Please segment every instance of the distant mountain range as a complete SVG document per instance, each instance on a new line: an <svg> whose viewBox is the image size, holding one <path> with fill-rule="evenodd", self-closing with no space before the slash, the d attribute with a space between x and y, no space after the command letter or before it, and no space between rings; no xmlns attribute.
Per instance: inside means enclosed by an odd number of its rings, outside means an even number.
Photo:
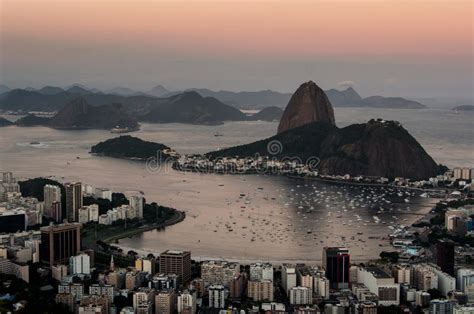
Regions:
<svg viewBox="0 0 474 314"><path fill-rule="evenodd" d="M285 107L290 99L292 93L282 93L270 90L233 92L229 91L214 91L207 89L199 89L195 88L173 92L160 85L156 86L148 91L138 91L125 87L118 87L105 91L87 87L83 85L76 84L65 88L46 86L37 90L32 88L11 90L8 86L0 85L0 109L33 111L55 111L68 102L80 95L85 96L90 105L96 105L117 102L127 105L132 104L139 106L157 101L153 98L167 98L190 91L198 92L201 96L214 98L225 104L242 109L250 109L263 108L271 106ZM399 97L392 97L374 96L363 98L351 87L341 91L334 89L327 90L326 94L334 107L362 107L408 109L420 109L427 107L419 102Z"/></svg>
<svg viewBox="0 0 474 314"><path fill-rule="evenodd" d="M230 91L214 91L207 89L187 89L197 92L203 96L212 97L216 98L229 105L243 109L249 109L262 108L270 106L285 107L288 103L292 95L291 93L282 93L270 90L234 92ZM392 97L374 96L363 98L351 87L341 91L334 89L325 91L332 105L336 107L365 107L384 108L407 109L422 109L427 107L419 102L409 100L399 97Z"/></svg>

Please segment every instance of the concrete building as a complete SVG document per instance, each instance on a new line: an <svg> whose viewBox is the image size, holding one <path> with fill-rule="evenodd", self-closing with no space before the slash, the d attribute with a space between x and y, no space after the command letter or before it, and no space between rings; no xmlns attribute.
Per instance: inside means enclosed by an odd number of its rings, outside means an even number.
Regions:
<svg viewBox="0 0 474 314"><path fill-rule="evenodd" d="M177 298L177 309L178 313L182 313L184 311L188 312L192 314L196 313L196 292L192 290L185 290L179 294Z"/></svg>
<svg viewBox="0 0 474 314"><path fill-rule="evenodd" d="M287 264L283 264L281 273L282 279L281 277L282 282L282 286L286 294L288 295L289 291L290 288L295 287L297 286L297 282L296 269L294 265Z"/></svg>
<svg viewBox="0 0 474 314"><path fill-rule="evenodd" d="M395 282L394 278L381 269L374 267L368 267L364 268L360 267L358 271L358 283L364 284L369 290L371 292L377 295L379 300L379 304L386 306L395 305L399 305L400 301L400 285Z"/></svg>
<svg viewBox="0 0 474 314"><path fill-rule="evenodd" d="M201 278L203 279L206 286L218 284L221 284L228 288L230 283L236 275L240 270L240 265L237 263L231 263L224 261L204 261L201 265Z"/></svg>
<svg viewBox="0 0 474 314"><path fill-rule="evenodd" d="M250 277L249 279L254 281L265 280L274 280L273 275L274 277L274 274L273 265L269 263L254 263L250 265Z"/></svg>
<svg viewBox="0 0 474 314"><path fill-rule="evenodd" d="M456 283L456 288L461 291L466 292L466 289L471 286L474 285L474 269L468 268L461 268L457 270Z"/></svg>
<svg viewBox="0 0 474 314"><path fill-rule="evenodd" d="M455 305L453 308L453 314L474 314L474 306L472 305L465 305L467 306L459 305Z"/></svg>
<svg viewBox="0 0 474 314"><path fill-rule="evenodd" d="M90 275L91 271L91 260L90 256L84 253L82 253L77 255L69 257L69 267L71 275L77 275L79 274Z"/></svg>
<svg viewBox="0 0 474 314"><path fill-rule="evenodd" d="M266 313L285 313L286 309L285 305L282 303L273 302L269 302L267 303L262 303L261 308L261 310L265 312Z"/></svg>
<svg viewBox="0 0 474 314"><path fill-rule="evenodd" d="M110 305L107 297L105 296L89 295L90 296L85 296L81 298L80 303L78 309L78 313L88 314L91 313L98 313L105 314L109 313L109 305Z"/></svg>
<svg viewBox="0 0 474 314"><path fill-rule="evenodd" d="M411 284L417 289L426 291L432 289L438 289L438 277L427 264L415 264L410 266L411 268Z"/></svg>
<svg viewBox="0 0 474 314"><path fill-rule="evenodd" d="M62 210L61 202L53 202L51 206L51 211L50 209L51 217L56 223L59 223L63 221L63 217Z"/></svg>
<svg viewBox="0 0 474 314"><path fill-rule="evenodd" d="M155 299L156 290L149 288L140 288L138 291L134 292L133 297L133 306L135 310L138 310L139 306L145 304L151 303L154 306L156 300Z"/></svg>
<svg viewBox="0 0 474 314"><path fill-rule="evenodd" d="M463 209L448 209L445 213L445 227L448 232L454 235L462 236L466 234L467 230L467 221L468 217L467 212Z"/></svg>
<svg viewBox="0 0 474 314"><path fill-rule="evenodd" d="M2 257L1 259L0 257L0 273L2 274L13 275L20 279L21 279L26 282L29 282L29 266L28 264L12 261Z"/></svg>
<svg viewBox="0 0 474 314"><path fill-rule="evenodd" d="M174 291L172 290L162 290L157 293L155 297L155 313L158 314L173 314L175 310L176 299L176 295Z"/></svg>
<svg viewBox="0 0 474 314"><path fill-rule="evenodd" d="M170 274L158 273L160 274L155 274L152 279L151 284L154 289L158 291L163 289L167 290L174 289L174 290L178 289L179 285L179 276L175 274Z"/></svg>
<svg viewBox="0 0 474 314"><path fill-rule="evenodd" d="M143 197L138 195L139 196L132 196L129 198L130 212L130 218L132 219L134 218L143 219Z"/></svg>
<svg viewBox="0 0 474 314"><path fill-rule="evenodd" d="M69 222L78 222L78 211L83 205L83 199L82 184L79 182L74 182L65 184L66 196L66 217Z"/></svg>
<svg viewBox="0 0 474 314"><path fill-rule="evenodd" d="M312 291L307 287L296 286L298 287L293 287L289 289L289 298L290 304L295 305L305 305L312 304Z"/></svg>
<svg viewBox="0 0 474 314"><path fill-rule="evenodd" d="M377 314L377 304L374 302L367 301L359 304L358 309L358 313L361 314Z"/></svg>
<svg viewBox="0 0 474 314"><path fill-rule="evenodd" d="M78 254L81 246L81 237L80 233L81 225L78 223L65 223L67 224L54 225L40 228L41 234L41 238L40 257L43 262L50 265L59 264L64 264L68 262L70 257Z"/></svg>
<svg viewBox="0 0 474 314"><path fill-rule="evenodd" d="M413 278L414 279L412 283L416 288L421 290L438 289L443 295L447 296L448 292L452 291L456 289L456 279L450 275L442 271L437 265L431 264L414 264L416 265L411 265Z"/></svg>
<svg viewBox="0 0 474 314"><path fill-rule="evenodd" d="M112 201L112 192L110 189L104 188L96 188L94 192L94 196L98 198L106 199L110 201Z"/></svg>
<svg viewBox="0 0 474 314"><path fill-rule="evenodd" d="M308 287L311 291L314 291L314 279L318 269L309 267L309 266L300 265L296 267L297 278L297 282L298 286L304 287Z"/></svg>
<svg viewBox="0 0 474 314"><path fill-rule="evenodd" d="M58 285L58 293L71 293L74 297L76 301L78 301L82 299L84 295L84 288L83 284L79 283L72 283L64 284L62 283Z"/></svg>
<svg viewBox="0 0 474 314"><path fill-rule="evenodd" d="M264 301L273 301L274 298L273 281L269 280L263 280L257 281L249 280L247 286L247 296L253 300L257 302Z"/></svg>
<svg viewBox="0 0 474 314"><path fill-rule="evenodd" d="M440 300L441 299L430 300L430 311L429 309L430 314L452 314L453 312L454 303L448 300L444 299Z"/></svg>
<svg viewBox="0 0 474 314"><path fill-rule="evenodd" d="M139 272L135 270L130 270L126 272L125 277L125 288L129 290L133 290L141 285L145 278L146 274L146 273Z"/></svg>
<svg viewBox="0 0 474 314"><path fill-rule="evenodd" d="M212 285L208 287L209 299L209 307L211 308L222 309L225 307L226 297L226 290L224 286L222 285Z"/></svg>
<svg viewBox="0 0 474 314"><path fill-rule="evenodd" d="M425 307L429 305L430 299L430 295L428 292L420 290L417 290L415 294L415 304L418 306Z"/></svg>
<svg viewBox="0 0 474 314"><path fill-rule="evenodd" d="M63 278L64 277L68 275L68 268L67 266L62 264L57 264L59 265L55 265L51 266L52 276L52 278L58 281L61 281Z"/></svg>
<svg viewBox="0 0 474 314"><path fill-rule="evenodd" d="M233 300L240 300L246 289L247 285L247 277L245 273L237 273L231 281L229 285L230 295L230 299Z"/></svg>
<svg viewBox="0 0 474 314"><path fill-rule="evenodd" d="M46 185L45 185L43 189L44 195L44 215L47 217L52 217L52 207L53 203L58 202L60 208L61 200L61 188L58 186L48 184Z"/></svg>
<svg viewBox="0 0 474 314"><path fill-rule="evenodd" d="M89 295L106 296L109 301L110 304L113 304L114 296L114 286L113 286L109 284L91 284L89 287Z"/></svg>
<svg viewBox="0 0 474 314"><path fill-rule="evenodd" d="M407 265L403 265L397 264L392 267L392 275L395 279L396 284L397 283L410 283L411 281L411 270L409 266Z"/></svg>
<svg viewBox="0 0 474 314"><path fill-rule="evenodd" d="M179 276L180 284L184 284L188 282L191 278L191 252L185 251L168 250L160 254L159 262L160 266L160 272L163 273L177 274Z"/></svg>
<svg viewBox="0 0 474 314"><path fill-rule="evenodd" d="M322 276L323 277L315 277L314 280L314 292L317 296L321 296L324 299L328 299L330 295L330 283L328 279L326 277Z"/></svg>
<svg viewBox="0 0 474 314"><path fill-rule="evenodd" d="M135 260L135 268L139 271L146 272L150 274L150 275L154 275L155 273L155 259L153 258L139 258Z"/></svg>

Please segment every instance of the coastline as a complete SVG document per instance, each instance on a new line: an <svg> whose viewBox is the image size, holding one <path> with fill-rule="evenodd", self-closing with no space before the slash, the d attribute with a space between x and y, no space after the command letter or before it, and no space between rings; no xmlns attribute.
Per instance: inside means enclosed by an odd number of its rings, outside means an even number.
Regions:
<svg viewBox="0 0 474 314"><path fill-rule="evenodd" d="M147 224L137 228L123 230L123 232L119 232L100 239L98 235L97 239L102 241L108 244L112 244L121 239L131 237L135 235L140 234L144 232L159 228L164 228L168 226L174 225L183 221L187 217L184 211L175 210L173 218L167 220L163 222L157 223ZM89 248L95 245L94 241L93 244L89 243L84 243L86 248ZM89 232L93 232L93 230L88 230ZM83 242L88 242L87 240Z"/></svg>

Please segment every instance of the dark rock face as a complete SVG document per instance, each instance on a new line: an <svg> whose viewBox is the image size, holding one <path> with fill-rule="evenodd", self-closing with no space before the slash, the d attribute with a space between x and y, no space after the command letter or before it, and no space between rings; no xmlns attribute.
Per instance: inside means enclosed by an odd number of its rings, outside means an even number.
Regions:
<svg viewBox="0 0 474 314"><path fill-rule="evenodd" d="M301 85L292 96L284 112L278 127L278 134L303 125L315 122L322 122L335 125L334 111L330 102L324 91L312 81L309 81Z"/></svg>
<svg viewBox="0 0 474 314"><path fill-rule="evenodd" d="M317 122L301 126L276 135L270 138L249 144L213 152L206 154L211 158L235 156L246 157L254 157L257 153L261 156L270 156L267 148L270 141L277 141L281 143L282 151L272 157L279 159L297 157L304 163L315 157L319 158L320 162L317 167L321 174L340 175L348 174L355 176L361 175L393 178L400 177L412 179L425 179L438 175L444 171L426 152L420 144L396 121L372 120L364 124L354 124L341 129L329 123Z"/></svg>
<svg viewBox="0 0 474 314"><path fill-rule="evenodd" d="M321 144L320 153L321 158L320 171L326 174L343 174L390 177L402 177L414 179L425 179L439 174L441 169L416 140L396 121L372 120L365 124L356 124L340 129L336 132L328 135Z"/></svg>

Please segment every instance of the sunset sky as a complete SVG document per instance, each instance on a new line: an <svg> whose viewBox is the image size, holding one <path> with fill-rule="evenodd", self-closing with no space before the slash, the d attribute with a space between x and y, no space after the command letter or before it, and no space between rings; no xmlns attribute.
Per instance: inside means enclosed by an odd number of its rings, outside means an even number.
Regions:
<svg viewBox="0 0 474 314"><path fill-rule="evenodd" d="M214 89L243 90L272 89L282 91L293 91L301 82L312 79L325 88L353 85L364 96L376 94L413 97L473 97L473 1L402 0L340 1L297 0L185 1L179 0L161 1L61 0L52 1L0 0L1 22L0 54L1 78L0 83L15 87L52 85L63 86L76 83L102 88L124 86L144 90L158 84L174 89L201 87Z"/></svg>

